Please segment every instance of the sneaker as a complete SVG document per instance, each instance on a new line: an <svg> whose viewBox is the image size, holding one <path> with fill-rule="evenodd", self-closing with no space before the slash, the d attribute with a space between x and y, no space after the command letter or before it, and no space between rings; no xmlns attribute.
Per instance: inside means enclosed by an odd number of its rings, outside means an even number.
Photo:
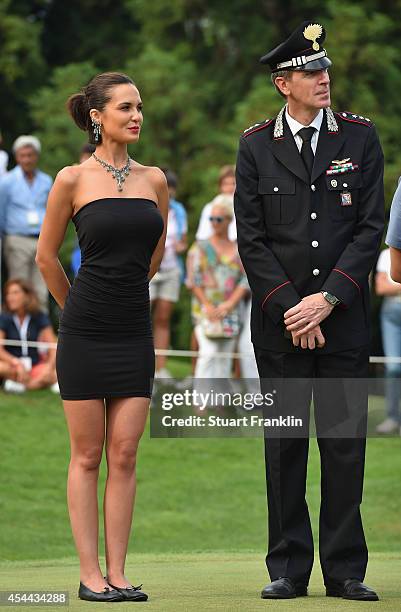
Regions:
<svg viewBox="0 0 401 612"><path fill-rule="evenodd" d="M395 420L391 418L386 418L385 420L376 427L376 432L380 434L388 434L392 433L396 431L400 428L400 424Z"/></svg>
<svg viewBox="0 0 401 612"><path fill-rule="evenodd" d="M8 393L14 393L18 394L26 392L26 388L23 384L16 381L10 379L6 379L4 383L4 391Z"/></svg>
<svg viewBox="0 0 401 612"><path fill-rule="evenodd" d="M157 378L164 379L171 379L173 378L171 374L167 369L168 368L160 368L160 369L155 371L155 375L154 378L157 379Z"/></svg>
<svg viewBox="0 0 401 612"><path fill-rule="evenodd" d="M56 394L60 394L60 390L58 382L56 381L55 383L50 386L51 393L52 392Z"/></svg>

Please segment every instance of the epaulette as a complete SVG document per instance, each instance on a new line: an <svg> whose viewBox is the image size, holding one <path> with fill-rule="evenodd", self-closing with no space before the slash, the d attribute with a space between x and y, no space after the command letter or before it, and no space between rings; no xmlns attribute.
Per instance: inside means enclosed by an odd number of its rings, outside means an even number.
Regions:
<svg viewBox="0 0 401 612"><path fill-rule="evenodd" d="M244 131L242 135L246 137L255 132L263 129L267 127L272 123L273 119L267 119L263 122L254 124L245 130Z"/></svg>
<svg viewBox="0 0 401 612"><path fill-rule="evenodd" d="M336 113L341 119L347 121L347 122L356 123L363 125L367 127L371 127L373 125L370 119L366 117L348 112L339 112L337 113Z"/></svg>

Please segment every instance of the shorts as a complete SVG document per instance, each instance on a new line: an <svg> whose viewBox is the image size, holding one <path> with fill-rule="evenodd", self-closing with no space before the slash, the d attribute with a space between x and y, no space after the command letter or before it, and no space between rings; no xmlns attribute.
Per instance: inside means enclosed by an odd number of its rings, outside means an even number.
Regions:
<svg viewBox="0 0 401 612"><path fill-rule="evenodd" d="M181 281L181 272L179 268L173 268L171 269L157 272L150 282L149 285L150 300L163 299L174 303L178 301L179 297Z"/></svg>

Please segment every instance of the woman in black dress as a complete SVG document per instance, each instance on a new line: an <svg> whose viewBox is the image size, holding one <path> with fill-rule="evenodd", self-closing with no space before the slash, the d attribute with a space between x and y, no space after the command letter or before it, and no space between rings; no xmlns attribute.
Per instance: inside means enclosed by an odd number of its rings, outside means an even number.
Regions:
<svg viewBox="0 0 401 612"><path fill-rule="evenodd" d="M124 574L124 569L132 518L136 482L135 467L138 444L144 429L150 401L152 380L154 373L154 352L150 316L148 283L158 269L163 253L167 222L168 192L164 174L157 168L144 166L129 158L126 145L138 142L143 119L140 93L130 78L117 72L97 75L80 93L69 97L68 108L77 125L89 133L90 141L96 144L96 152L81 165L63 168L58 174L48 200L47 210L39 241L36 260L52 294L62 310L57 351L57 372L70 438L71 449L67 493L71 525L80 561L79 598L98 601L147 600L147 595L131 585ZM82 254L82 265L71 287L58 258L58 253L70 218L75 225ZM104 499L104 520L106 559L106 579L100 568L98 556L98 525L97 482L103 447L105 447L108 470Z"/></svg>

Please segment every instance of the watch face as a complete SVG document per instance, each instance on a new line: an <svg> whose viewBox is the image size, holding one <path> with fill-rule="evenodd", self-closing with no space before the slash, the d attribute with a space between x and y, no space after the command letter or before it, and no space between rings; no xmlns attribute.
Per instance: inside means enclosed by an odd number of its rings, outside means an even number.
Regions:
<svg viewBox="0 0 401 612"><path fill-rule="evenodd" d="M323 292L323 295L328 302L332 305L334 306L339 303L340 300L339 300L334 296L333 295L328 293L329 292Z"/></svg>

